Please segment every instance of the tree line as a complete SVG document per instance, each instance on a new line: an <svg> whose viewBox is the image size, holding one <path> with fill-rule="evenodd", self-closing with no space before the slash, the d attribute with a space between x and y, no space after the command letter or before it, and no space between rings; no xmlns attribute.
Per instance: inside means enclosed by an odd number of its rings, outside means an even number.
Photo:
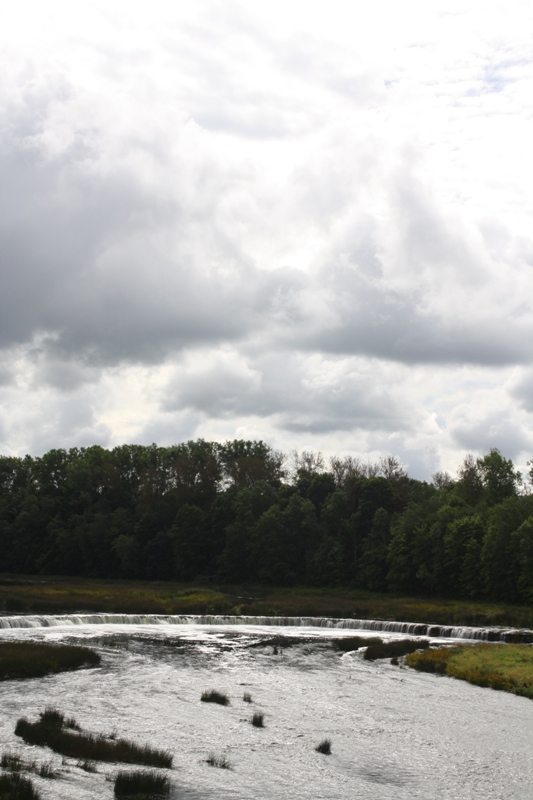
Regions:
<svg viewBox="0 0 533 800"><path fill-rule="evenodd" d="M482 458L466 457L455 478L438 472L430 483L410 478L397 458L384 456L377 464L366 464L353 457L325 459L317 452L294 453L290 459L261 441L208 442L201 439L169 447L124 445L108 450L99 446L52 450L41 457L0 457L0 572L187 581L198 579L230 583L261 583L275 585L351 586L374 591L533 603L533 496L510 461L495 448ZM533 483L533 465L528 476Z"/></svg>

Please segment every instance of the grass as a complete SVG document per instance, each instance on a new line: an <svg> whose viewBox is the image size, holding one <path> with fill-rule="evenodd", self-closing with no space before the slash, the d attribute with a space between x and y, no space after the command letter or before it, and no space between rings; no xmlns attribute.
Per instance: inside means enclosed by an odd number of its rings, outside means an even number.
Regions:
<svg viewBox="0 0 533 800"><path fill-rule="evenodd" d="M39 764L34 761L26 761L17 755L9 753L4 753L0 760L0 765L3 769L14 773L27 772L31 772L43 778L55 778L58 776L51 763L47 763Z"/></svg>
<svg viewBox="0 0 533 800"><path fill-rule="evenodd" d="M129 797L142 798L149 798L155 796L161 797L169 795L170 791L170 781L168 777L153 771L119 771L115 778L114 785L114 793L116 797L123 798Z"/></svg>
<svg viewBox="0 0 533 800"><path fill-rule="evenodd" d="M201 701L205 702L214 703L225 706L229 705L230 702L228 697L226 694L219 692L215 690L205 690L201 696Z"/></svg>
<svg viewBox="0 0 533 800"><path fill-rule="evenodd" d="M264 714L262 713L257 712L253 714L252 718L251 723L254 727L263 728L264 726Z"/></svg>
<svg viewBox="0 0 533 800"><path fill-rule="evenodd" d="M426 640L413 640L407 639L405 640L395 640L374 645L368 647L363 656L365 660L373 660L385 658L397 658L414 652L420 649L427 649L430 643Z"/></svg>
<svg viewBox="0 0 533 800"><path fill-rule="evenodd" d="M332 648L341 652L347 652L357 650L362 647L367 647L373 645L379 645L383 644L383 640L378 637L370 637L353 636L332 640Z"/></svg>
<svg viewBox="0 0 533 800"><path fill-rule="evenodd" d="M62 714L54 709L47 709L41 714L38 722L32 723L24 718L18 719L14 733L30 745L45 746L62 755L84 761L121 762L156 767L172 767L172 757L167 751L163 751L147 746L141 746L124 739L113 739L100 735L73 732L64 727Z"/></svg>
<svg viewBox="0 0 533 800"><path fill-rule="evenodd" d="M35 642L7 642L0 642L0 680L7 680L43 677L47 675L73 670L83 667L91 667L98 666L101 660L99 654L86 647Z"/></svg>
<svg viewBox="0 0 533 800"><path fill-rule="evenodd" d="M506 691L533 699L533 648L526 645L502 644L480 644L430 649L420 653L414 653L407 656L406 663L417 670L442 674L465 680L475 685Z"/></svg>
<svg viewBox="0 0 533 800"><path fill-rule="evenodd" d="M89 773L93 773L97 772L96 764L92 761L86 759L78 761L76 766Z"/></svg>
<svg viewBox="0 0 533 800"><path fill-rule="evenodd" d="M289 616L315 616L407 621L442 625L507 626L533 628L533 607L437 598L417 598L375 593L345 588L326 588L292 587L280 589L257 586L204 587L174 582L151 582L78 578L74 581L67 577L45 576L34 577L3 574L0 578L0 609L5 612L28 613L110 612L130 614L235 614Z"/></svg>
<svg viewBox="0 0 533 800"><path fill-rule="evenodd" d="M34 787L31 780L15 772L10 774L8 773L0 775L0 796L1 800L41 800L41 796Z"/></svg>
<svg viewBox="0 0 533 800"><path fill-rule="evenodd" d="M322 754L329 755L331 754L331 740L328 738L324 738L315 748L316 751Z"/></svg>
<svg viewBox="0 0 533 800"><path fill-rule="evenodd" d="M217 756L212 753L207 756L206 763L211 766L220 768L225 769L232 769L231 763L227 760L225 756Z"/></svg>

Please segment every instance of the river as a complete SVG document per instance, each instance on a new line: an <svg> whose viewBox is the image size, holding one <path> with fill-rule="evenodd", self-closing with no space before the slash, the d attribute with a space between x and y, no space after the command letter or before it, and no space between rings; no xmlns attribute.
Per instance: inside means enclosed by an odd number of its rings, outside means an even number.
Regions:
<svg viewBox="0 0 533 800"><path fill-rule="evenodd" d="M117 765L99 764L97 773L84 772L74 761L25 744L13 734L17 719L23 715L33 720L50 704L76 719L85 731L111 733L173 752L175 766L170 772L174 799L193 800L404 800L416 798L427 800L530 800L533 795L533 705L530 700L443 677L423 674L382 661L364 662L360 652L340 654L329 645L331 637L353 635L354 631L325 625L291 627L268 624L201 624L190 619L185 622L115 622L97 618L25 618L29 627L3 626L0 638L74 642L92 646L102 654L101 667L39 679L1 682L0 748L32 760L53 762L60 775L56 780L32 777L44 800L111 799ZM205 689L216 689L227 694L231 703L225 707L199 701ZM220 769L205 762L210 754L228 759L232 769ZM315 746L324 738L332 740L331 756L316 753ZM254 728L250 721L254 711L264 714L265 728ZM272 646L272 636L289 636L289 646ZM387 631L383 638L399 638L399 633ZM244 702L243 693L251 694L253 704Z"/></svg>

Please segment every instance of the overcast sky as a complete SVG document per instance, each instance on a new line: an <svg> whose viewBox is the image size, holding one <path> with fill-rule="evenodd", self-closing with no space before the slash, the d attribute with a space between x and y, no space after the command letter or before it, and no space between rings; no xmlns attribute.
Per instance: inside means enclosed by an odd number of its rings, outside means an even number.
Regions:
<svg viewBox="0 0 533 800"><path fill-rule="evenodd" d="M466 453L482 454L496 446L521 469L533 455L533 5L529 2L306 1L66 2L19 0L0 9L0 453L37 455L56 447L158 442L161 446L191 439L259 438L282 450L307 449L374 460L389 453L400 457L413 477L428 478L440 468L454 473Z"/></svg>

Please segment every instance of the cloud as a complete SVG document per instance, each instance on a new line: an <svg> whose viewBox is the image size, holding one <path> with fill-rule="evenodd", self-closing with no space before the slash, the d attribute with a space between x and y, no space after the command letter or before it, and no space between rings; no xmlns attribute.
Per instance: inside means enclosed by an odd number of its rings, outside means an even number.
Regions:
<svg viewBox="0 0 533 800"><path fill-rule="evenodd" d="M260 8L214 2L138 7L92 3L74 14L53 1L29 18L19 7L11 9L0 35L4 52L0 83L0 379L4 446L10 453L78 443L162 440L259 434L283 449L310 445L328 452L348 444L350 452L376 456L394 450L420 473L458 462L464 449L524 454L531 445L531 342L533 331L533 245L530 223L533 184L526 168L532 132L530 14L521 4L511 14L498 5L480 16L472 4L453 4L444 12L423 5L411 12L392 4L337 10L275 2Z"/></svg>

